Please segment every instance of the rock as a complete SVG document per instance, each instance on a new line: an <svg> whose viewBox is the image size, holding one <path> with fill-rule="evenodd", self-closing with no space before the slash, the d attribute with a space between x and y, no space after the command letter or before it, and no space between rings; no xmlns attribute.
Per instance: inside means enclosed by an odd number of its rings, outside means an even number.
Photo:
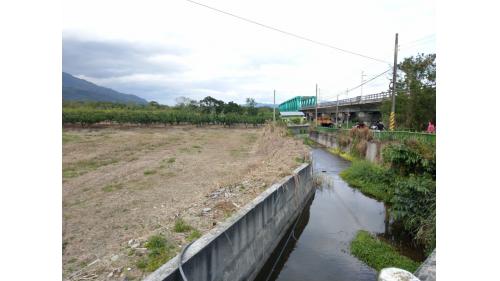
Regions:
<svg viewBox="0 0 500 281"><path fill-rule="evenodd" d="M133 239L132 239L128 241L128 245L133 249L134 249L140 246L140 244L141 244L139 240Z"/></svg>
<svg viewBox="0 0 500 281"><path fill-rule="evenodd" d="M119 255L114 255L111 257L111 261L113 261L113 262L118 260L119 259Z"/></svg>
<svg viewBox="0 0 500 281"><path fill-rule="evenodd" d="M203 208L202 210L202 214L206 214L211 211L211 208Z"/></svg>
<svg viewBox="0 0 500 281"><path fill-rule="evenodd" d="M390 268L385 268L381 270L378 277L378 281L421 281L411 273L405 270L397 268L392 267Z"/></svg>
<svg viewBox="0 0 500 281"><path fill-rule="evenodd" d="M147 254L147 248L136 248L135 251L135 253L139 255L143 255Z"/></svg>
<svg viewBox="0 0 500 281"><path fill-rule="evenodd" d="M109 278L113 277L114 272L110 272L107 276Z"/></svg>
<svg viewBox="0 0 500 281"><path fill-rule="evenodd" d="M127 271L130 271L132 269L129 267L128 266Z"/></svg>

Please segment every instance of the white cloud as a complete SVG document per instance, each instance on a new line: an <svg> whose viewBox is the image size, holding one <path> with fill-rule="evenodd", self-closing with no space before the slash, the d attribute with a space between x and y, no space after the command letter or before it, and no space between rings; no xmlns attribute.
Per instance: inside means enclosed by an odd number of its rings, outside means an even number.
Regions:
<svg viewBox="0 0 500 281"><path fill-rule="evenodd" d="M97 62L93 72L75 63L71 69L72 73L109 87L149 99L172 104L177 96L202 97L207 94L228 101L244 102L246 97L253 96L260 102L272 102L272 90L277 89L277 103L297 95L314 95L315 82L319 84L323 98L332 98L335 94L360 83L362 70L370 77L386 70L388 65L347 54L284 35L213 11L182 0L160 1L103 1L89 0L85 1L65 1L63 8L63 37L90 40L97 42L128 42L127 48L151 46L152 51L119 63L112 61L117 73L124 72L120 75L106 77L98 67L105 67ZM435 52L434 40L410 42L435 33L434 20L435 14L433 1L360 0L354 1L262 1L198 0L206 4L288 31L340 47L388 61L392 61L395 31L400 33L401 57L414 55L418 52ZM388 84L386 77L363 88L363 94L374 93L386 89ZM102 64L109 64L107 60L101 59ZM63 61L63 68L70 63Z"/></svg>

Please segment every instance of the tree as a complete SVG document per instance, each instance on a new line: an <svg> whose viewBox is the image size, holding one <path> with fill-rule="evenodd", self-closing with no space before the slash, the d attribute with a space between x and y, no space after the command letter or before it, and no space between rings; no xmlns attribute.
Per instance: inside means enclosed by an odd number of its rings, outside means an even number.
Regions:
<svg viewBox="0 0 500 281"><path fill-rule="evenodd" d="M436 54L420 54L415 57L406 58L397 67L405 74L398 77L396 87L396 123L398 127L407 129L420 130L425 130L429 120L435 123L436 119L436 64L435 62ZM384 102L381 109L382 113L385 118L389 116L391 108L391 100Z"/></svg>
<svg viewBox="0 0 500 281"><path fill-rule="evenodd" d="M252 98L247 98L246 101L247 111L249 115L256 115L258 111L256 107L256 103L254 99Z"/></svg>
<svg viewBox="0 0 500 281"><path fill-rule="evenodd" d="M161 107L159 103L155 101L150 101L149 104L149 106L155 108L159 108Z"/></svg>
<svg viewBox="0 0 500 281"><path fill-rule="evenodd" d="M218 100L210 96L208 96L201 100L200 101L200 106L202 110L202 112L207 113L214 113L218 114L222 112L224 104L224 101L220 100Z"/></svg>
<svg viewBox="0 0 500 281"><path fill-rule="evenodd" d="M239 105L231 101L230 102L224 105L223 112L226 113L235 113L240 114L243 112L243 108Z"/></svg>
<svg viewBox="0 0 500 281"><path fill-rule="evenodd" d="M197 109L199 105L197 101L186 97L180 96L182 97L178 97L175 99L176 103L176 107L181 109L186 108L191 110L195 110Z"/></svg>

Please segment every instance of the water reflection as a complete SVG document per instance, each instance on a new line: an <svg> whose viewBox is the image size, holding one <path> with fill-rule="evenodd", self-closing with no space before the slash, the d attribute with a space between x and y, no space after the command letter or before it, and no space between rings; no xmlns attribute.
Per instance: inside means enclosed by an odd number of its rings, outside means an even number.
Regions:
<svg viewBox="0 0 500 281"><path fill-rule="evenodd" d="M313 281L356 280L376 280L376 271L366 265L350 255L349 245L356 232L361 229L380 234L385 240L400 239L390 224L389 215L385 210L384 204L364 195L356 189L351 188L339 177L339 173L350 165L349 162L333 155L322 149L313 149L313 169L321 184L317 188L312 201L308 203L298 224L295 236L298 240L291 239L284 251L275 269L270 271L282 249L288 234L276 249L256 280L263 281L270 276L269 280L298 281L309 280Z"/></svg>

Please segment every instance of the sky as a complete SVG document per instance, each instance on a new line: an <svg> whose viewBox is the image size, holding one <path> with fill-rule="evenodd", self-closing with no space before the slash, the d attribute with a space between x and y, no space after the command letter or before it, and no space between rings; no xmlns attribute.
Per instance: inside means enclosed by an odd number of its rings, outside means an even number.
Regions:
<svg viewBox="0 0 500 281"><path fill-rule="evenodd" d="M273 103L273 90L276 90L276 104L298 95L308 96L315 95L315 88L318 83L320 101L364 95L379 93L388 89L391 71L350 93L345 91L360 84L363 72L366 80L388 70L393 62L395 33L399 34L399 62L418 53L436 53L435 1L419 0L285 1L200 0L196 1L254 21L336 47L385 61L381 62L350 54L299 39L208 9L185 0L101 1L65 1L63 3L62 57L63 71L97 84L163 104L174 105L177 97L186 97L197 100L210 96L227 102L232 101L243 104L248 96L260 103Z"/></svg>

